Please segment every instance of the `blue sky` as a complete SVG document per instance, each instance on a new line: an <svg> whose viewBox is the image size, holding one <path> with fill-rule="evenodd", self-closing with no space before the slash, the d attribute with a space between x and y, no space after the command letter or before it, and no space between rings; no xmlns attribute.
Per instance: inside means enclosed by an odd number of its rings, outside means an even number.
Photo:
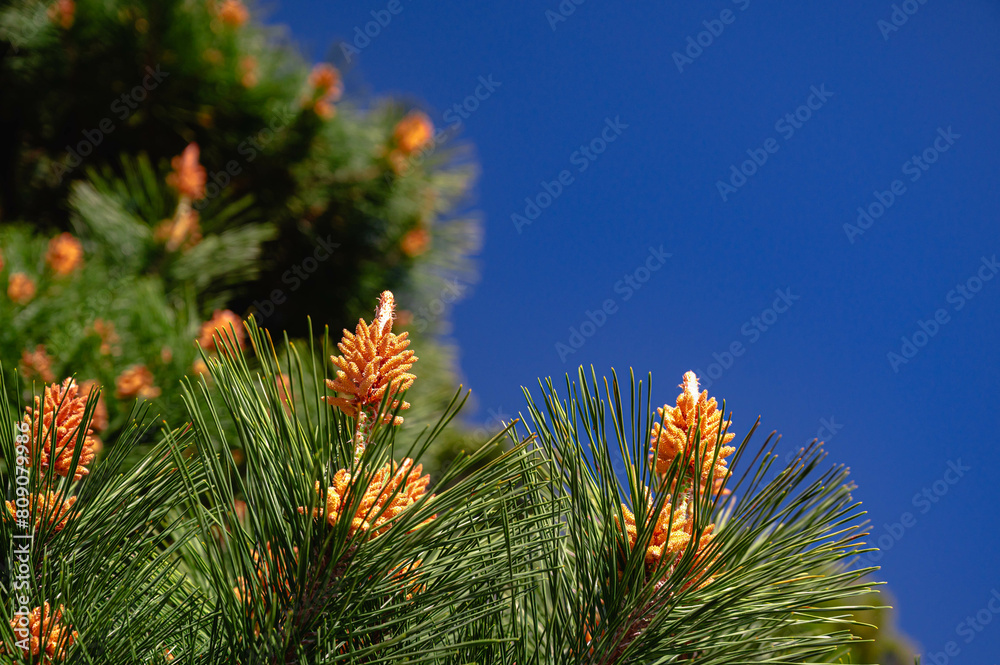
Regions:
<svg viewBox="0 0 1000 665"><path fill-rule="evenodd" d="M403 96L427 111L441 127L453 121L455 104L477 107L463 119L460 140L473 145L482 168L475 199L486 226L480 280L452 313L464 376L477 398L479 420L521 408L520 386L588 364L652 372L659 401L672 401L684 370L700 370L710 391L734 408L734 430L743 432L760 413L763 431L778 430L788 451L819 435L827 441L832 460L849 465L884 551L878 562L898 601L902 627L921 642L925 655L951 650L950 663L990 663L1000 651L1000 620L989 607L994 589L1000 599L999 534L993 501L999 484L996 418L1000 312L1000 199L997 195L1000 83L1000 3L934 0L890 2L766 3L750 0L666 4L565 0L491 4L402 0L350 3L286 0L272 13L315 60L344 56L337 44L380 16L386 24L352 58L347 92Z"/></svg>

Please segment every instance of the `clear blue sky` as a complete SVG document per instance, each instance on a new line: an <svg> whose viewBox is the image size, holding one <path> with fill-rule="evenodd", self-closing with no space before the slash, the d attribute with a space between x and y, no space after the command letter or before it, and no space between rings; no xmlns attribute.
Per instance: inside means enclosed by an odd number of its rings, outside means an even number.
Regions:
<svg viewBox="0 0 1000 665"><path fill-rule="evenodd" d="M878 563L899 600L901 625L932 653L955 641L949 663L988 664L1000 654L1000 618L988 610L993 589L1000 599L996 498L1000 479L996 416L1000 283L993 257L1000 257L1000 126L1000 3L907 0L894 18L891 2L767 3L751 0L680 3L562 2L572 13L554 20L558 0L499 3L384 1L353 3L285 0L274 13L315 60L344 56L336 45L392 5L398 12L353 59L347 89L409 97L443 126L455 118L444 113L477 92L480 76L495 82L464 121L460 139L474 144L482 169L476 200L486 219L480 281L453 314L464 376L478 399L480 421L491 409L513 414L522 406L518 387L592 362L600 373L610 368L652 370L660 401L671 401L685 369L716 375L709 393L727 399L740 432L762 413L764 430L779 429L788 450L824 433L833 460L849 465L886 551ZM526 197L546 206L529 225L511 215L526 216ZM548 203L543 180L557 196Z"/></svg>

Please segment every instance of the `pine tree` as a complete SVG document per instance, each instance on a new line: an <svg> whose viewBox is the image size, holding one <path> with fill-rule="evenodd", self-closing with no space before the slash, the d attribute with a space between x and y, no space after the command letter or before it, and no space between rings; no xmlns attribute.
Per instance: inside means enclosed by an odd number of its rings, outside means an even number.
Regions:
<svg viewBox="0 0 1000 665"><path fill-rule="evenodd" d="M755 446L751 428L736 447L731 416L687 373L677 400L654 411L650 379L621 384L581 372L561 396L548 379L538 401L528 394L527 418L508 425L509 450L491 459L492 445L456 458L442 475L425 475L420 460L463 403L460 392L432 427L408 428L410 386L420 382L420 360L406 333L393 332L393 297L384 293L374 318L345 333L335 348L324 334L319 355L288 341L279 353L264 330L249 321L244 351L234 327L214 333L215 354L203 354L208 371L181 389L190 424L161 427L157 445L130 469L121 465L147 425L140 409L107 458L93 458L96 393L85 393L70 379L47 387L14 427L0 427L4 492L11 499L0 523L2 555L0 639L14 662L93 663L539 663L840 663L855 639L847 628L871 591L862 570L846 564L864 549L861 513L843 466L826 467L820 447L809 448L784 468L777 466L773 436ZM215 443L224 438L247 462L242 468Z"/></svg>
<svg viewBox="0 0 1000 665"><path fill-rule="evenodd" d="M5 0L0 9L0 233L0 312L11 325L0 332L0 358L9 372L18 367L30 378L74 373L103 385L111 435L124 426L134 393L117 391L115 382L127 370L136 389L155 401L154 410L174 421L183 410L172 388L198 358L191 341L212 337L206 324L253 316L275 335L305 336L311 320L338 330L369 314L371 301L387 287L400 295L399 326L408 325L425 347L425 381L417 387L425 416L448 403L458 370L454 349L437 337L448 328L447 307L475 281L470 256L479 246L478 220L463 212L475 168L458 151L439 147L434 126L424 112L392 100L370 104L347 95L339 72L328 63L308 67L280 29L264 25L249 7L236 0ZM61 273L47 258L46 242L62 237L67 252ZM438 449L462 448L469 436L453 427L440 438Z"/></svg>

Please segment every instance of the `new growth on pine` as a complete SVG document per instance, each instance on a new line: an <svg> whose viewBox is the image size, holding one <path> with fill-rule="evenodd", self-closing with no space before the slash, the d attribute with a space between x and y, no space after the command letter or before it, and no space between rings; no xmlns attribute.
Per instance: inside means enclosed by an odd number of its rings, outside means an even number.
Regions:
<svg viewBox="0 0 1000 665"><path fill-rule="evenodd" d="M632 381L627 404L615 375L599 395L597 378L581 371L566 401L548 381L542 408L528 392L528 417L506 428L507 453L487 461L483 451L458 456L442 478L424 474L420 460L439 425L408 433L403 415L417 360L406 333L393 333L395 297L387 290L380 297L373 318L345 331L327 365L302 364L293 345L286 348L284 367L265 333L251 321L241 326L220 312L200 330L204 370L182 388L190 422L164 425L158 446L133 470L121 471L121 455L100 459L94 425L100 388L85 392L73 377L46 386L14 427L0 431L8 496L2 527L8 543L31 542L6 554L19 574L3 590L5 607L15 607L1 635L5 652L19 662L72 663L276 663L407 662L420 656L428 662L550 663L743 662L780 658L785 662L835 662L855 640L845 625L849 599L868 592L863 573L846 565L860 545L860 526L842 526L859 515L843 470L835 467L812 482L823 453L811 449L767 481L770 453L740 470L751 435L735 447L731 418L688 371L675 402L649 411L648 383ZM137 598L133 620L105 611L117 596ZM79 565L95 549L114 564L106 574ZM207 420L199 404L214 393L225 411ZM152 622L161 632L146 632L138 619L167 606L176 608ZM86 570L105 586L97 597ZM136 433L115 446L136 446ZM452 418L459 399L439 422ZM303 382L307 372L323 380Z"/></svg>

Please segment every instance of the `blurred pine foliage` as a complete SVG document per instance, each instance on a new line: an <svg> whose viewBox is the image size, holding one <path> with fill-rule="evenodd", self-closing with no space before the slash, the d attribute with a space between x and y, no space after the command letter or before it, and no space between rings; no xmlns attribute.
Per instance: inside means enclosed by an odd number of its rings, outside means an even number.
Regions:
<svg viewBox="0 0 1000 665"><path fill-rule="evenodd" d="M275 335L306 336L311 316L314 329L330 326L335 334L370 313L377 294L388 288L398 293L401 329L410 324L426 353L425 380L416 390L427 408L444 406L458 380L455 353L438 335L448 330L448 306L476 280L472 257L480 245L480 226L467 204L476 169L459 146L446 151L435 145L433 127L425 114L393 99L355 106L333 66L308 66L282 28L265 25L254 8L232 0L5 0L0 3L0 209L0 283L6 292L14 273L23 273L37 288L32 300L21 305L1 294L0 357L8 371L19 365L29 379L34 371L21 357L42 347L55 375L74 374L103 384L113 432L123 425L132 398L115 399L115 379L132 366L148 367L161 395L153 410L169 417L179 407L168 395L197 358L192 342L216 310L232 310L242 318L251 314ZM181 203L179 191L167 183L172 163L189 145L196 145L205 180L203 196ZM59 276L45 260L46 241L67 231L80 241L81 265ZM102 352L95 325L109 327L118 342ZM450 450L462 447L468 435L450 431L439 445ZM196 215L180 229L183 204ZM98 294L82 284L102 284Z"/></svg>

